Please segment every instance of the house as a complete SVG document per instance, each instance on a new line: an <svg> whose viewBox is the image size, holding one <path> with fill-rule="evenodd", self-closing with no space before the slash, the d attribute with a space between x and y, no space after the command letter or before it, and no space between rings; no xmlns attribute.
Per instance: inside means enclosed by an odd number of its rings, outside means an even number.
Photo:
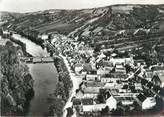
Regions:
<svg viewBox="0 0 164 117"><path fill-rule="evenodd" d="M130 65L134 64L134 62L133 57L129 57L131 58L125 58L125 64L130 64Z"/></svg>
<svg viewBox="0 0 164 117"><path fill-rule="evenodd" d="M154 74L151 81L152 81L154 85L164 87L164 72L162 73L156 73L158 72L154 73Z"/></svg>
<svg viewBox="0 0 164 117"><path fill-rule="evenodd" d="M141 106L142 110L152 109L156 104L156 101L154 96L153 95L145 96L145 95L141 93L135 98L139 105Z"/></svg>
<svg viewBox="0 0 164 117"><path fill-rule="evenodd" d="M117 68L116 67L115 72L117 72L125 74L126 73L126 69L123 67L121 68Z"/></svg>
<svg viewBox="0 0 164 117"><path fill-rule="evenodd" d="M103 87L105 84L101 82L90 81L84 82L84 81L79 85L80 89L82 89L83 90L88 87L94 87L92 88L97 87Z"/></svg>
<svg viewBox="0 0 164 117"><path fill-rule="evenodd" d="M161 83L160 86L163 87L164 87L164 72L162 73L158 73L160 74L157 73L160 79Z"/></svg>
<svg viewBox="0 0 164 117"><path fill-rule="evenodd" d="M153 76L153 72L151 70L147 69L145 69L146 74L145 72L146 78L149 82L150 80L151 82L151 80Z"/></svg>
<svg viewBox="0 0 164 117"><path fill-rule="evenodd" d="M91 97L91 98L95 97L99 94L101 87L87 87L83 90L84 92L83 98L87 98Z"/></svg>
<svg viewBox="0 0 164 117"><path fill-rule="evenodd" d="M137 94L139 93L134 93L129 89L124 89L121 85L119 86L116 85L116 88L111 88L109 89L110 93L114 96L120 97L124 96L128 97L132 97L136 95Z"/></svg>
<svg viewBox="0 0 164 117"><path fill-rule="evenodd" d="M114 68L114 66L112 62L107 61L103 61L103 63L102 64L104 68L110 70L111 72Z"/></svg>
<svg viewBox="0 0 164 117"><path fill-rule="evenodd" d="M140 66L136 69L135 74L136 75L137 75L142 78L146 78L146 70L142 67L144 66ZM150 80L150 79L149 78L149 80Z"/></svg>
<svg viewBox="0 0 164 117"><path fill-rule="evenodd" d="M84 91L80 89L77 89L76 92L76 98L80 99L81 98L84 96Z"/></svg>
<svg viewBox="0 0 164 117"><path fill-rule="evenodd" d="M125 66L125 59L123 58L111 58L109 61L113 63L114 67L116 63L119 64L124 64Z"/></svg>
<svg viewBox="0 0 164 117"><path fill-rule="evenodd" d="M164 66L156 66L152 67L153 72L158 73L164 72Z"/></svg>
<svg viewBox="0 0 164 117"><path fill-rule="evenodd" d="M158 86L159 85L162 87L164 87L164 66L156 66L152 68L153 72L156 77L156 79L158 75L159 79L155 80L157 81L158 80L159 82Z"/></svg>
<svg viewBox="0 0 164 117"><path fill-rule="evenodd" d="M127 73L126 72L126 70L122 63L117 63L119 62L115 63L115 72Z"/></svg>
<svg viewBox="0 0 164 117"><path fill-rule="evenodd" d="M142 59L136 59L138 60L134 60L134 64L136 64L138 66L145 65L147 63Z"/></svg>
<svg viewBox="0 0 164 117"><path fill-rule="evenodd" d="M101 82L104 83L113 82L113 80L111 74L104 74L106 75L102 75L101 78Z"/></svg>
<svg viewBox="0 0 164 117"><path fill-rule="evenodd" d="M86 75L86 80L89 81L98 81L99 79L98 78L97 71L95 70L91 70L93 71L88 71Z"/></svg>
<svg viewBox="0 0 164 117"><path fill-rule="evenodd" d="M96 97L99 93L99 91L101 88L102 87L105 85L100 82L95 82L89 81L91 82L83 82L79 85L79 89L76 90L76 97L83 98L92 98Z"/></svg>
<svg viewBox="0 0 164 117"><path fill-rule="evenodd" d="M91 81L87 81L86 83L86 87L103 87L104 85L104 83L100 82Z"/></svg>
<svg viewBox="0 0 164 117"><path fill-rule="evenodd" d="M134 83L135 89L138 90L143 90L142 87L141 83Z"/></svg>
<svg viewBox="0 0 164 117"><path fill-rule="evenodd" d="M83 107L82 108L84 109L82 109L84 113L87 112L96 112L103 111L101 110L108 106L109 108L109 110L112 110L115 109L113 110L117 109L117 102L115 98L111 95L106 99L105 103L98 103L98 104L92 99L87 98L89 99L83 99L82 101Z"/></svg>
<svg viewBox="0 0 164 117"><path fill-rule="evenodd" d="M97 71L97 75L100 76L107 74L109 74L111 71L111 69L106 67L100 67Z"/></svg>
<svg viewBox="0 0 164 117"><path fill-rule="evenodd" d="M101 77L101 82L105 83L112 82L116 82L118 80L125 80L128 76L126 74L118 73L109 73L111 74L106 74L102 76Z"/></svg>
<svg viewBox="0 0 164 117"><path fill-rule="evenodd" d="M82 89L84 90L80 89L77 89L76 92L76 98L80 99L87 98L96 98L99 93L99 91L100 87L96 88L98 87L89 87L87 88Z"/></svg>
<svg viewBox="0 0 164 117"><path fill-rule="evenodd" d="M81 73L79 72L83 70L83 65L79 63L77 63L76 65L75 63L74 69L76 74L79 75Z"/></svg>
<svg viewBox="0 0 164 117"><path fill-rule="evenodd" d="M115 96L115 98L118 104L119 102L124 106L129 106L134 104L135 100L132 96L127 97L129 96Z"/></svg>
<svg viewBox="0 0 164 117"><path fill-rule="evenodd" d="M117 101L112 95L108 95L110 96L106 99L106 104L109 108L110 112L112 110L116 110L117 108Z"/></svg>
<svg viewBox="0 0 164 117"><path fill-rule="evenodd" d="M117 104L120 103L124 106L128 106L133 105L133 104L135 100L133 97L133 94L131 94L123 95L125 94L121 95L112 95L114 94L110 91L109 95L108 93L108 98L106 100L106 106L107 104L110 110L111 110L115 109L113 110L117 109Z"/></svg>
<svg viewBox="0 0 164 117"><path fill-rule="evenodd" d="M102 111L102 108L103 110L106 106L106 104L104 103L100 104L96 104L90 105L85 105L81 106L84 108L82 109L84 113L89 112L97 112Z"/></svg>
<svg viewBox="0 0 164 117"><path fill-rule="evenodd" d="M106 89L111 89L116 87L117 85L117 83L112 81L107 83L106 83L103 88Z"/></svg>
<svg viewBox="0 0 164 117"><path fill-rule="evenodd" d="M97 104L96 103L92 98L85 98L87 99L82 99L82 109L83 113L91 112L95 112L102 111L102 108L103 110L106 106L106 104L105 103Z"/></svg>

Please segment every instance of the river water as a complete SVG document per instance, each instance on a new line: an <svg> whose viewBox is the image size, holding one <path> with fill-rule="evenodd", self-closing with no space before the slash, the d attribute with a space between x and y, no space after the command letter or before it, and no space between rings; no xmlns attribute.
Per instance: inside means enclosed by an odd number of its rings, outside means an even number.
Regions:
<svg viewBox="0 0 164 117"><path fill-rule="evenodd" d="M57 82L57 72L55 67L53 63L45 63L41 64L27 64L29 68L29 70L34 80L34 88L35 94L33 99L31 100L29 109L28 116L43 116L46 111L47 113L48 109L47 96L53 92L55 90ZM12 36L16 39L21 41L26 44L26 48L27 52L31 54L33 56L49 56L49 55L46 50L44 50L38 45L25 38L20 36L21 35L15 34Z"/></svg>
<svg viewBox="0 0 164 117"><path fill-rule="evenodd" d="M44 50L40 47L42 46L40 46L25 38L17 34L13 34L13 37L16 39L21 41L26 44L26 51L31 54L31 55L36 57L37 56L49 56L49 52L48 54L45 48Z"/></svg>

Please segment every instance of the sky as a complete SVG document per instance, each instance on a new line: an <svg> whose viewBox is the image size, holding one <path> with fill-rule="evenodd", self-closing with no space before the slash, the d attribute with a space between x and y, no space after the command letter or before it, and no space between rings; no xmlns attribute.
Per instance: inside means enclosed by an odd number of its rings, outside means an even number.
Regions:
<svg viewBox="0 0 164 117"><path fill-rule="evenodd" d="M31 12L43 10L52 9L77 9L90 8L106 6L117 4L164 4L164 0L0 0L0 11L20 12Z"/></svg>

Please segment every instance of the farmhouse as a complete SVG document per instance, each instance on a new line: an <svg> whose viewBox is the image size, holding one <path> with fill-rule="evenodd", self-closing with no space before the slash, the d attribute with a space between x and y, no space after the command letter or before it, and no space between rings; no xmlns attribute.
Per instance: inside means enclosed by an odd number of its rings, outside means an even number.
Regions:
<svg viewBox="0 0 164 117"><path fill-rule="evenodd" d="M148 96L144 96L146 95L140 93L136 98L136 100L140 106L141 106L143 110L151 109L152 108L156 105L156 101L154 96L152 95Z"/></svg>
<svg viewBox="0 0 164 117"><path fill-rule="evenodd" d="M86 80L89 81L97 81L98 80L97 71L96 70L92 70L92 71L87 72L86 76Z"/></svg>

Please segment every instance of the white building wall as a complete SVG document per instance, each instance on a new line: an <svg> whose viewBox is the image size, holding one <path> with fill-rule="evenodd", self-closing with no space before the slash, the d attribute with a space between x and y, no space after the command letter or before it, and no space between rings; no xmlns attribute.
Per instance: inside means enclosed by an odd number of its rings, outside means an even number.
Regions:
<svg viewBox="0 0 164 117"><path fill-rule="evenodd" d="M97 104L93 105L83 105L83 112L93 112L100 111L107 106L105 105L107 104Z"/></svg>
<svg viewBox="0 0 164 117"><path fill-rule="evenodd" d="M79 72L83 69L82 65L81 67L75 67L75 73L78 74L79 74Z"/></svg>
<svg viewBox="0 0 164 117"><path fill-rule="evenodd" d="M116 99L112 96L110 97L106 100L106 104L109 108L110 110L115 109L113 110L117 109L117 103Z"/></svg>
<svg viewBox="0 0 164 117"><path fill-rule="evenodd" d="M149 97L147 98L146 98L142 104L142 109L144 110L153 108L156 104L155 98L153 97Z"/></svg>

